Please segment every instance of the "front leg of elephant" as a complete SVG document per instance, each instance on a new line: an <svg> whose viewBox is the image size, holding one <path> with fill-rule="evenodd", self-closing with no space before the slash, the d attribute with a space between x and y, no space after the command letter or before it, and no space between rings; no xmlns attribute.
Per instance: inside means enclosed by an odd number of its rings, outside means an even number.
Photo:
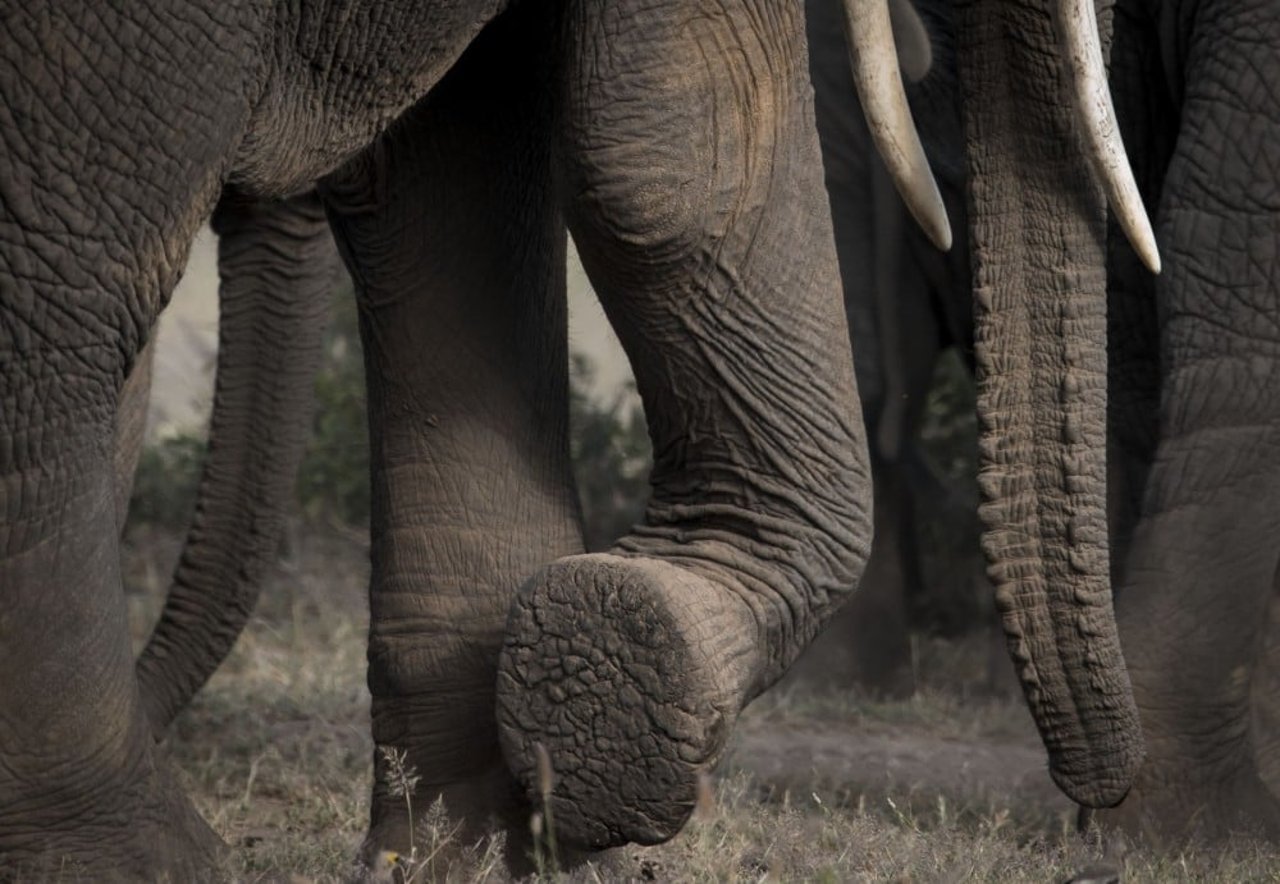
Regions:
<svg viewBox="0 0 1280 884"><path fill-rule="evenodd" d="M568 372L564 224L554 199L551 168L552 96L548 76L552 21L540 20L542 5L527 4L490 26L434 91L365 153L322 184L335 235L356 287L365 352L371 429L372 495L369 669L375 768L371 826L361 854L370 862L387 849L409 856L415 841L410 814L419 821L437 799L460 829L450 842L461 849L495 827L507 833L508 865L524 868L529 825L520 796L502 761L493 709L497 661L509 607L520 583L542 563L584 549L568 454ZM420 778L406 800L391 783L387 752L403 753ZM460 857L439 855L431 863L432 875L455 869Z"/></svg>
<svg viewBox="0 0 1280 884"><path fill-rule="evenodd" d="M868 555L870 483L812 107L801 7L772 0L673 0L666 2L569 2L571 44L563 75L566 182L571 230L592 280L632 362L654 442L653 494L644 522L604 554L564 558L540 571L522 588L509 622L498 673L498 721L505 756L531 800L546 802L560 839L591 847L663 841L678 832L694 808L700 780L720 759L740 710L781 675L855 585Z"/></svg>

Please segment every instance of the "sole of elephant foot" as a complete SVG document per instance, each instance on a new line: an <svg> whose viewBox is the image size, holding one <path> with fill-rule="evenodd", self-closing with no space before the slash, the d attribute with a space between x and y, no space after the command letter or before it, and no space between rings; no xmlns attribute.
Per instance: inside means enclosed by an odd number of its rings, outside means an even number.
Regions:
<svg viewBox="0 0 1280 884"><path fill-rule="evenodd" d="M559 842L597 850L630 842L653 844L669 839L682 828L697 803L701 783L723 752L754 670L757 626L744 601L694 573L659 560L587 554L560 560L544 569L523 588L513 607L499 664L497 706L500 741L509 766Z"/></svg>

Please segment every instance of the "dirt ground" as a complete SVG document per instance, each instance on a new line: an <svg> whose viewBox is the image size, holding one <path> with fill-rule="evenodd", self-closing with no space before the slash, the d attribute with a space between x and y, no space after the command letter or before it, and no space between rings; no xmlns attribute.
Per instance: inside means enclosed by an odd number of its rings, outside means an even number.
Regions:
<svg viewBox="0 0 1280 884"><path fill-rule="evenodd" d="M682 836L657 848L625 848L564 876L573 880L772 881L1061 881L1096 862L1127 870L1127 880L1280 881L1280 853L1245 841L1220 850L1187 850L1161 854L1133 848L1122 861L1115 846L1086 843L1074 834L1074 809L1050 782L1031 721L1021 704L957 687L957 671L985 666L985 646L930 646L922 657L921 692L904 702L875 703L847 690L816 693L794 685L765 696L743 714L731 751L714 779L714 799ZM368 547L360 536L334 530L295 530L254 618L226 664L176 724L165 748L199 807L228 844L227 873L238 881L340 880L348 874L366 822L372 758L364 673ZM126 541L126 570L135 638L140 647L154 618L179 546L178 538L152 530L134 530ZM431 856L450 840L450 825L431 809L416 809L422 845L416 880L435 880ZM474 869L463 880L502 880L498 848L491 844L474 848ZM538 857L545 878L557 875L558 857Z"/></svg>

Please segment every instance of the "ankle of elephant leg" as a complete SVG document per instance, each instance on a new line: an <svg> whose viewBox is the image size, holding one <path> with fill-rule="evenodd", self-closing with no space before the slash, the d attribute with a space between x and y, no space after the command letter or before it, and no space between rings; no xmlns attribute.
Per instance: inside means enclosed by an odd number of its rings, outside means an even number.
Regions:
<svg viewBox="0 0 1280 884"><path fill-rule="evenodd" d="M403 697L375 697L373 703L374 768L370 828L362 854L369 864L388 849L406 856L428 844L472 845L500 832L515 845L527 834L528 813L498 748L491 691L482 707L475 703L474 693L465 697L451 691Z"/></svg>
<svg viewBox="0 0 1280 884"><path fill-rule="evenodd" d="M482 774L500 759L493 708L493 689L490 685L487 689L453 690L444 689L405 696L373 696L371 709L372 733L375 745L375 795L391 772L391 758L398 758L423 787L444 786Z"/></svg>
<svg viewBox="0 0 1280 884"><path fill-rule="evenodd" d="M47 767L37 776L23 776L34 787L24 795L0 781L0 807L4 808L4 825L0 826L0 880L71 880L204 880L222 856L224 845L197 812L165 765L153 756L149 730L133 727L125 745L102 748L101 754L81 753L76 762L53 763L49 755L39 757Z"/></svg>
<svg viewBox="0 0 1280 884"><path fill-rule="evenodd" d="M853 587L842 577L824 579L758 559L759 550L745 550L723 540L686 542L674 547L655 531L640 537L625 537L614 548L630 557L638 556L684 571L692 580L684 581L691 604L704 610L716 656L731 662L744 706L778 681L813 640Z"/></svg>
<svg viewBox="0 0 1280 884"><path fill-rule="evenodd" d="M150 777L153 766L150 729L139 713L120 710L117 722L101 717L88 728L69 716L59 721L49 714L42 734L21 733L0 715L0 731L10 738L17 732L25 738L19 744L9 740L4 743L5 763L0 764L0 806L6 815L33 821L32 829L72 831L91 826L95 818L126 817L140 800L138 784ZM15 832L11 826L0 826L0 855L7 848L9 836L25 837L27 830Z"/></svg>

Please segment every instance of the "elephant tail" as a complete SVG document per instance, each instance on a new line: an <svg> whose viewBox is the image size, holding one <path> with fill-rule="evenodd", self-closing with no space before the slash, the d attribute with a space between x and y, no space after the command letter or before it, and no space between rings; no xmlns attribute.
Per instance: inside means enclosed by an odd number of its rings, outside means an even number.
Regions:
<svg viewBox="0 0 1280 884"><path fill-rule="evenodd" d="M1106 509L1106 203L1080 147L1069 72L1059 53L1053 16L1033 5L977 2L963 3L961 53L969 159L978 410L980 418L980 512L985 528L984 545L1007 640L1026 696L1047 749L1054 781L1076 802L1095 807L1114 805L1124 797L1145 754L1137 711L1122 656L1111 597Z"/></svg>
<svg viewBox="0 0 1280 884"><path fill-rule="evenodd" d="M321 356L330 294L339 264L320 200L314 192L280 201L248 200L226 191L213 215L212 225L219 238L220 311L217 374L208 452L199 488L194 518L160 618L136 664L143 702L157 736L162 733L226 657L254 609L265 570L277 554L313 412L313 386Z"/></svg>

